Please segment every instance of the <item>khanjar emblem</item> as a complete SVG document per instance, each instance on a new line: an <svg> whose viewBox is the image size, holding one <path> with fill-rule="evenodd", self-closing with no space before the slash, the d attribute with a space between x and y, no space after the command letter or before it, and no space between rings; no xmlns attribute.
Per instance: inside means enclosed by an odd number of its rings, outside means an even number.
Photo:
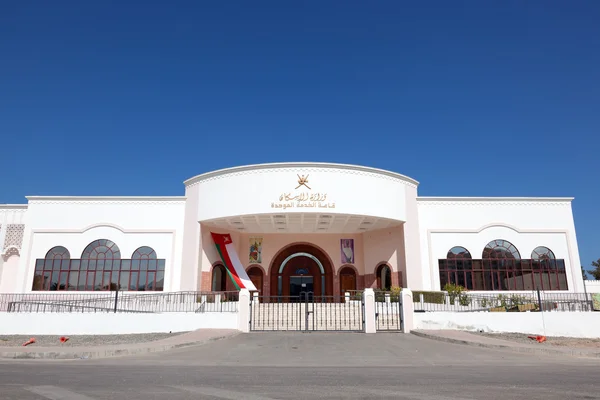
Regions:
<svg viewBox="0 0 600 400"><path fill-rule="evenodd" d="M312 189L307 185L308 181L308 175L309 177L308 173L305 177L305 175L297 175L298 177L298 186L294 189L297 189L303 186L307 187L310 191Z"/></svg>

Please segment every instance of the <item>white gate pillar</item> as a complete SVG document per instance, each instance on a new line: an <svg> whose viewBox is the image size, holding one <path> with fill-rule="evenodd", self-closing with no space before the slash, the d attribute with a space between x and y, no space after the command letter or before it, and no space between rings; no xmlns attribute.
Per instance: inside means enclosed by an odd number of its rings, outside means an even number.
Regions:
<svg viewBox="0 0 600 400"><path fill-rule="evenodd" d="M373 288L368 288L363 291L364 311L364 333L376 333L375 307L375 296Z"/></svg>
<svg viewBox="0 0 600 400"><path fill-rule="evenodd" d="M242 332L247 334L250 330L250 304L251 298L250 293L248 289L241 289L239 293L238 310L238 329Z"/></svg>
<svg viewBox="0 0 600 400"><path fill-rule="evenodd" d="M402 327L402 331L405 333L410 333L414 326L414 310L413 295L411 289L403 288L401 292L402 300L402 305L401 303L403 320Z"/></svg>

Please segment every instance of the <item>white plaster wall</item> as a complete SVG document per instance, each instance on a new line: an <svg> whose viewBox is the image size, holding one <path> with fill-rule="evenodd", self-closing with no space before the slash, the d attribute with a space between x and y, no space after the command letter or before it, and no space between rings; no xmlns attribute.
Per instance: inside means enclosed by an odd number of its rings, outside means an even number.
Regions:
<svg viewBox="0 0 600 400"><path fill-rule="evenodd" d="M342 167L329 164L322 165L308 163L291 165L281 164L243 167L201 175L186 182L186 192L197 191L199 195L197 220L202 221L239 215L251 215L284 212L288 213L311 212L334 214L351 214L378 217L406 221L406 186L416 187L416 182L401 175L362 167ZM308 208L298 207L295 201L293 208L272 208L273 203L280 203L280 196L285 193L294 196L302 193L327 195L322 203L331 205L335 204L335 208ZM303 186L297 189L298 183L298 175L308 175L308 183L309 189Z"/></svg>
<svg viewBox="0 0 600 400"><path fill-rule="evenodd" d="M481 258L485 245L495 239L507 240L517 247L522 258L530 258L532 250L538 246L546 246L554 252L556 257L565 259L569 292L584 292L570 199L468 199L418 198L418 205L422 262L422 269L427 270L430 279L424 281L423 290L440 290L438 259L445 258L448 251L455 246L465 247L475 259Z"/></svg>
<svg viewBox="0 0 600 400"><path fill-rule="evenodd" d="M200 329L238 329L238 318L237 313L179 313L145 314L113 313L0 313L0 335L105 335L151 333L185 332Z"/></svg>
<svg viewBox="0 0 600 400"><path fill-rule="evenodd" d="M431 330L455 330L520 333L550 336L559 336L589 338L600 338L600 313L594 312L546 312L542 313L536 312L511 313L497 312L428 312L426 313L414 313L414 329Z"/></svg>
<svg viewBox="0 0 600 400"><path fill-rule="evenodd" d="M43 258L50 248L60 245L68 249L72 258L79 258L87 245L96 239L107 239L116 243L120 250L122 258L130 258L135 249L141 246L151 246L157 253L158 258L166 258L166 269L164 287L165 291L180 291L181 259L183 236L183 225L185 202L184 198L149 199L145 198L116 198L96 199L76 198L54 199L41 199L31 198L18 278L17 279L18 291L30 292L36 258Z"/></svg>
<svg viewBox="0 0 600 400"><path fill-rule="evenodd" d="M587 293L600 293L600 280L587 280L585 281L584 282Z"/></svg>
<svg viewBox="0 0 600 400"><path fill-rule="evenodd" d="M19 262L20 258L18 255L13 255L5 261L0 266L0 294L5 293L9 293L13 292L16 286L17 279L18 275Z"/></svg>

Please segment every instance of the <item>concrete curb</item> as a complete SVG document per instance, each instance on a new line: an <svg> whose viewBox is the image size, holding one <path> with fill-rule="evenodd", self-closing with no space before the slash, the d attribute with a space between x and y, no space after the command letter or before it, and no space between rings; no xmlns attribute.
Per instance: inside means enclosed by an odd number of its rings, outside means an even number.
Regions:
<svg viewBox="0 0 600 400"><path fill-rule="evenodd" d="M465 340L449 338L417 331L412 331L410 332L416 336L433 340L455 344L465 345L473 347L488 348L493 349L508 350L521 353L551 355L563 355L584 358L600 358L600 351L597 352L588 350L570 349L535 348L533 347L517 346L513 346L497 344L489 344L481 343Z"/></svg>
<svg viewBox="0 0 600 400"><path fill-rule="evenodd" d="M160 352L182 348L196 346L206 344L210 342L232 337L237 336L239 332L228 335L223 335L212 337L206 339L181 343L165 344L158 344L152 345L150 341L147 346L134 347L130 348L113 348L103 349L99 345L97 350L85 351L77 351L76 347L71 350L45 351L41 352L30 351L0 352L0 359L17 359L22 360L43 359L64 360L87 359L96 359L136 355Z"/></svg>

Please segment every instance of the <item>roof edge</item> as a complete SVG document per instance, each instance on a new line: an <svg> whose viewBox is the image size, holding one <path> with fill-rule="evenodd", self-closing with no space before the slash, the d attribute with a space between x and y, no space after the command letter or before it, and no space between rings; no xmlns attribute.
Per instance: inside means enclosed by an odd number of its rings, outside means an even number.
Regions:
<svg viewBox="0 0 600 400"><path fill-rule="evenodd" d="M468 201L487 201L491 202L498 201L533 202L538 202L542 201L549 202L572 202L574 199L574 197L438 197L422 196L418 196L417 201L427 202L438 201L451 201L455 202Z"/></svg>
<svg viewBox="0 0 600 400"><path fill-rule="evenodd" d="M25 196L30 201L67 201L71 200L76 201L101 201L105 200L109 201L141 201L139 200L148 201L176 201L178 200L183 201L187 200L185 196Z"/></svg>
<svg viewBox="0 0 600 400"><path fill-rule="evenodd" d="M28 204L0 204L0 210L5 209L26 209L28 208Z"/></svg>
<svg viewBox="0 0 600 400"><path fill-rule="evenodd" d="M371 167L349 164L336 163L318 162L280 162L276 163L268 163L254 164L225 168L212 171L197 175L188 179L183 182L186 187L199 182L203 180L218 176L237 172L253 170L258 170L274 168L305 168L310 167L338 169L345 169L368 172L385 175L406 181L417 186L420 184L417 180L401 174L387 170Z"/></svg>

